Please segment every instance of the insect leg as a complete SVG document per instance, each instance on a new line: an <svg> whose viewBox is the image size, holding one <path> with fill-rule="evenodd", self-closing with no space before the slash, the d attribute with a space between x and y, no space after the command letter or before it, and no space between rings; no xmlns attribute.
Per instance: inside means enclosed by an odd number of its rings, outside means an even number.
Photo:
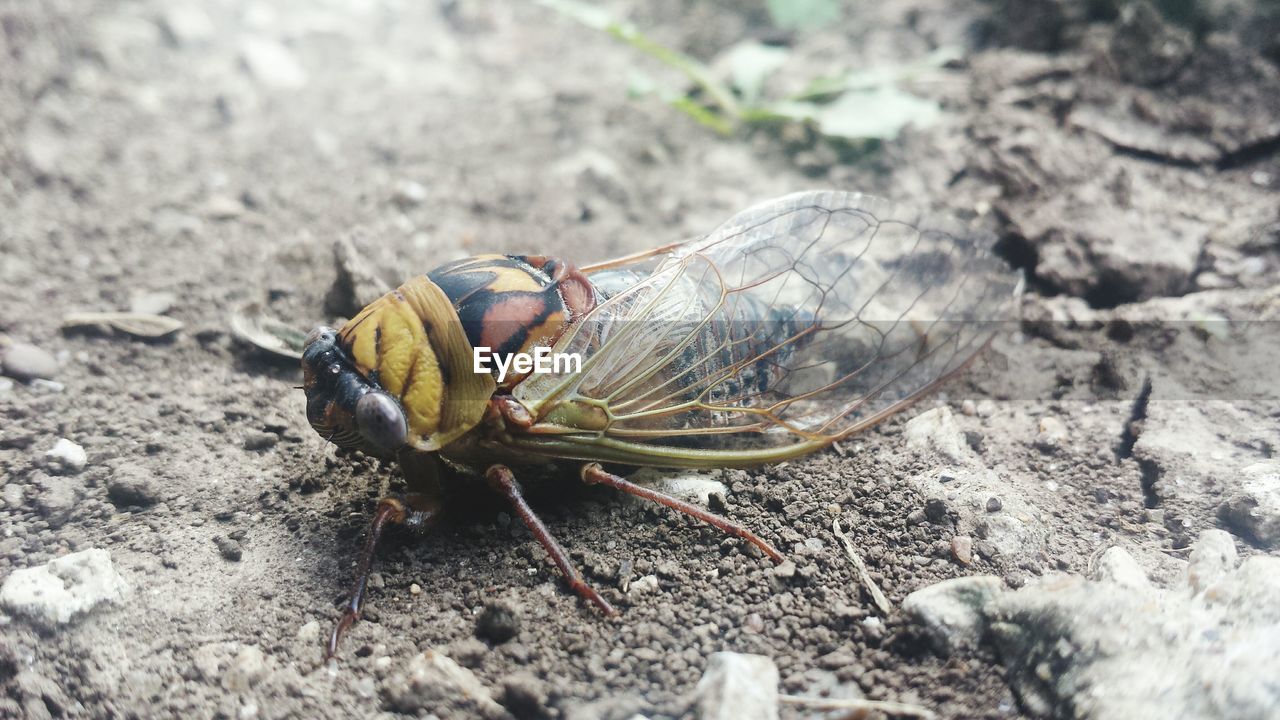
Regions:
<svg viewBox="0 0 1280 720"><path fill-rule="evenodd" d="M781 562L785 559L781 552L749 530L723 517L707 511L699 507L660 492L637 485L621 477L604 471L598 463L588 463L583 466L580 477L588 484L601 484L659 504L693 517L715 527L728 534L745 540L756 546L775 562Z"/></svg>
<svg viewBox="0 0 1280 720"><path fill-rule="evenodd" d="M343 614L330 636L325 657L326 661L336 656L337 648L344 633L360 616L375 551L385 529L390 524L400 524L417 529L425 527L437 514L440 505L434 499L422 494L409 494L403 499L391 497L383 498L377 506L367 539L359 557L355 583Z"/></svg>
<svg viewBox="0 0 1280 720"><path fill-rule="evenodd" d="M572 563L568 555L529 506L522 493L519 485L510 469L502 465L493 465L486 471L485 478L491 487L502 494L512 505L519 516L535 537L542 545L574 591L580 596L594 604L607 615L615 615L616 611L598 592L585 582Z"/></svg>

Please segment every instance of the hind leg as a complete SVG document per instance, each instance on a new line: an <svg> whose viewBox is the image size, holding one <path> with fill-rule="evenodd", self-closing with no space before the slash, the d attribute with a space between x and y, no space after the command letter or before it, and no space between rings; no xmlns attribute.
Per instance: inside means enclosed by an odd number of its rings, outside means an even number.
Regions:
<svg viewBox="0 0 1280 720"><path fill-rule="evenodd" d="M730 535L741 538L754 545L776 562L780 563L785 559L781 552L749 530L723 517L705 510L697 506L657 491L637 485L621 477L604 471L598 463L588 463L582 467L581 476L584 483L605 485L638 497L646 499L698 519Z"/></svg>

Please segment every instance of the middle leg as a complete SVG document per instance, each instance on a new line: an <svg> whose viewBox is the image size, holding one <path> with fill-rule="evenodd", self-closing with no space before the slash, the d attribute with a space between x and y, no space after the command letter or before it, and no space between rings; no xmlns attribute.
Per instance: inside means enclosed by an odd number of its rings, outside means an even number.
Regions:
<svg viewBox="0 0 1280 720"><path fill-rule="evenodd" d="M607 615L615 615L616 611L595 589L588 585L573 565L567 553L554 538L526 501L518 483L510 470L502 465L493 465L486 472L485 477L489 485L503 495L511 504L524 523L542 545L574 591L580 596L590 601Z"/></svg>

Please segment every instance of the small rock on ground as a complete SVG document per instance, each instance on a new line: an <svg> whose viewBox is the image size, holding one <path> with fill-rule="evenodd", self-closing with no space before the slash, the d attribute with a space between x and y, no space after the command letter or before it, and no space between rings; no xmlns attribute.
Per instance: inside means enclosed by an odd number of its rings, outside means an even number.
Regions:
<svg viewBox="0 0 1280 720"><path fill-rule="evenodd" d="M520 618L517 610L507 603L489 603L484 606L477 620L476 629L476 636L481 639L494 644L500 644L509 640L517 635L520 630Z"/></svg>
<svg viewBox="0 0 1280 720"><path fill-rule="evenodd" d="M91 549L63 556L41 566L14 570L0 587L0 605L47 628L60 626L104 603L121 602L127 597L129 591L124 579L115 571L108 551L101 549Z"/></svg>
<svg viewBox="0 0 1280 720"><path fill-rule="evenodd" d="M1069 707L1074 718L1151 720L1177 718L1216 718L1242 720L1273 718L1280 701L1280 630L1280 558L1256 555L1237 565L1232 539L1220 531L1207 531L1196 543L1185 585L1163 590L1144 584L1129 585L1109 579L1090 581L1074 576L1049 577L998 597L988 610L990 634L1008 666L1010 681L1029 713L1046 716ZM1124 560L1113 549L1106 575L1132 578L1132 559Z"/></svg>
<svg viewBox="0 0 1280 720"><path fill-rule="evenodd" d="M0 346L0 367L5 375L21 381L28 381L36 379L51 379L58 372L58 362L54 356L41 348L27 343L13 343L6 346Z"/></svg>
<svg viewBox="0 0 1280 720"><path fill-rule="evenodd" d="M1003 580L994 576L975 576L951 579L917 590L906 597L902 606L903 611L922 628L935 649L945 655L963 649L975 648L981 640L986 627L984 610L1003 590Z"/></svg>
<svg viewBox="0 0 1280 720"><path fill-rule="evenodd" d="M106 483L108 497L117 507L148 506L155 504L159 499L159 486L152 474L143 468L130 466L123 466L117 468Z"/></svg>
<svg viewBox="0 0 1280 720"><path fill-rule="evenodd" d="M1262 547L1271 548L1280 546L1280 462L1268 461L1247 466L1241 472L1246 478L1235 492L1231 493L1218 509L1219 518L1228 526Z"/></svg>
<svg viewBox="0 0 1280 720"><path fill-rule="evenodd" d="M84 470L87 465L87 455L83 447L65 438L60 438L50 450L45 453L45 461L50 470L63 474L76 474Z"/></svg>
<svg viewBox="0 0 1280 720"><path fill-rule="evenodd" d="M451 708L463 713L480 714L486 717L499 717L506 713L493 699L487 687L471 672L447 656L434 650L429 650L410 659L404 671L387 684L386 704L392 710L404 713L414 713L420 710L439 713Z"/></svg>
<svg viewBox="0 0 1280 720"><path fill-rule="evenodd" d="M778 689L779 673L772 659L764 656L729 652L717 652L710 655L705 672L695 688L697 716L701 720L776 720L779 713Z"/></svg>
<svg viewBox="0 0 1280 720"><path fill-rule="evenodd" d="M931 452L952 463L958 463L970 457L971 453L966 440L956 424L951 410L944 406L924 412L907 422L904 433L908 447L920 451Z"/></svg>

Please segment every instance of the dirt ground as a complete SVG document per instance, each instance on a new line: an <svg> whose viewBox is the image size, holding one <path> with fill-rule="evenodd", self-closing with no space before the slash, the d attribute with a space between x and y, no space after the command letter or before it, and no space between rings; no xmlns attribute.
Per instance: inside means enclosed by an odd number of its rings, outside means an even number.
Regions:
<svg viewBox="0 0 1280 720"><path fill-rule="evenodd" d="M1024 717L999 657L987 647L940 658L902 616L878 621L831 529L838 517L891 602L945 578L994 573L1016 588L1047 572L1087 573L1103 548L1121 544L1157 579L1172 579L1200 530L1226 526L1245 555L1269 549L1219 516L1243 469L1280 448L1280 393L1270 361L1280 309L1280 67L1267 3L1214 3L1178 24L1102 4L1036 0L1033 13L980 2L855 3L833 24L789 37L796 77L915 60L943 46L962 54L912 89L942 104L942 119L850 160L821 145L797 149L765 133L722 139L657 99L627 95L636 69L679 88L679 78L620 43L537 5L499 2L53 2L0 2L0 332L58 356L55 383L0 384L0 576L87 548L105 548L131 589L129 599L48 631L10 614L0 622L0 717L437 717L606 718L682 716L710 653L728 649L772 657L786 693L918 702L946 718ZM797 567L787 574L708 527L567 479L534 484L530 497L586 574L624 612L606 621L570 593L528 532L481 490L426 539L397 533L381 551L366 619L351 630L337 671L322 665L322 639L335 621L374 502L398 477L372 460L338 454L307 426L299 371L233 339L228 319L250 300L300 328L339 320L324 302L335 277L333 241L348 237L383 278L394 283L471 252L537 252L588 262L699 234L759 199L817 186L855 189L982 218L1029 282L1023 317L970 372L921 406L842 447L782 466L724 473L726 513L787 550ZM608 3L662 42L708 61L741 38L778 36L753 2ZM979 510L947 485L956 464L909 443L906 421L933 407L948 407L985 482ZM501 709L446 695L435 701L403 692L409 658L432 647L473 671ZM65 314L158 306L186 327L165 342L59 329ZM88 466L70 475L45 457L60 437L84 447ZM1019 507L1019 542L996 544L989 521ZM955 537L976 539L971 566L955 560Z"/></svg>

